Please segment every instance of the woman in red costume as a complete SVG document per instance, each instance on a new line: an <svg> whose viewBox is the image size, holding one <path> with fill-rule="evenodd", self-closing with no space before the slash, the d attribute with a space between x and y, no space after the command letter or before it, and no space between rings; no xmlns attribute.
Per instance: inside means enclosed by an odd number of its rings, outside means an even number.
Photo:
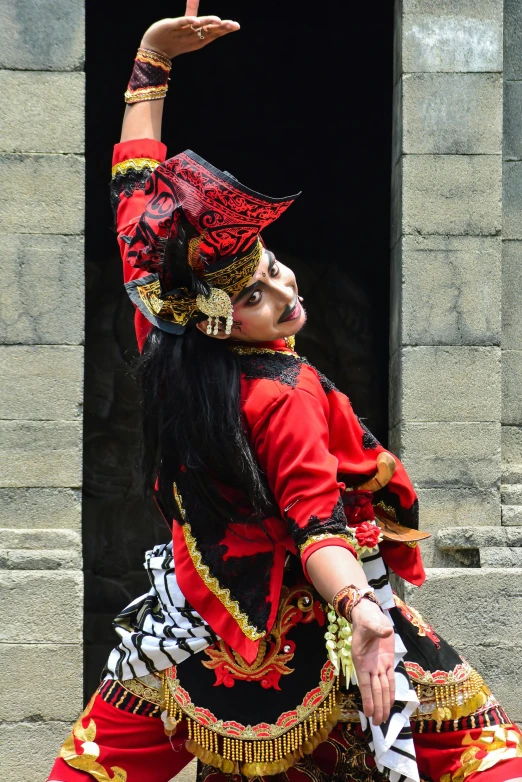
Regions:
<svg viewBox="0 0 522 782"><path fill-rule="evenodd" d="M347 397L294 350L294 337L307 319L294 274L262 243L261 230L280 217L296 198L266 198L188 151L169 159L161 139L161 119L172 59L240 29L236 22L197 16L199 0L189 0L185 17L159 21L145 32L128 86L121 141L114 150L112 192L126 288L136 307L135 326L141 353L140 379L143 402L144 478L172 531L172 542L149 550L145 562L152 589L125 608L114 622L120 641L110 656L99 687L63 745L49 778L53 782L168 782L196 755L200 780L273 779L277 782L343 780L347 782L504 782L522 777L522 738L477 673L414 611L393 594L387 578L390 570L418 586L425 579L418 542L416 495L402 465L377 442L355 415Z"/></svg>

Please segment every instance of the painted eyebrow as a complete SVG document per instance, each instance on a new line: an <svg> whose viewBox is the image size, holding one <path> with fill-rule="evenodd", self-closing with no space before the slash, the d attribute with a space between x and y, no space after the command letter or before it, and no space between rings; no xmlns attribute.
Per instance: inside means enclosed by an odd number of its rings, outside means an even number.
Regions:
<svg viewBox="0 0 522 782"><path fill-rule="evenodd" d="M235 303L236 304L243 300L244 298L249 296L260 284L263 284L262 280L256 280L254 283L246 287L241 291L237 295ZM267 250L267 253L269 257L268 264L269 273L277 261L273 253Z"/></svg>

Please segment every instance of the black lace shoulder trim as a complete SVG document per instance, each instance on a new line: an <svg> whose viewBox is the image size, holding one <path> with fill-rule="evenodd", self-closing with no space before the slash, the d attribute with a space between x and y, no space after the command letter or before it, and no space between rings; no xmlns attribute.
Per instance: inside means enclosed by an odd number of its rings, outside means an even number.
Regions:
<svg viewBox="0 0 522 782"><path fill-rule="evenodd" d="M116 213L119 203L122 191L127 198L131 197L135 190L144 190L146 183L154 169L147 166L140 169L130 169L125 173L116 173L111 180L110 189L110 199L114 217L116 219Z"/></svg>
<svg viewBox="0 0 522 782"><path fill-rule="evenodd" d="M300 526L288 515L287 520L290 526L290 531L297 547L300 548L306 543L309 538L326 533L337 535L346 535L347 520L341 495L327 519L321 519L314 515L309 518L305 527Z"/></svg>
<svg viewBox="0 0 522 782"><path fill-rule="evenodd" d="M252 355L240 355L240 363L241 369L246 379L268 379L276 381L293 388L297 386L301 369L301 365L305 362L302 358L282 353L276 352L272 354Z"/></svg>

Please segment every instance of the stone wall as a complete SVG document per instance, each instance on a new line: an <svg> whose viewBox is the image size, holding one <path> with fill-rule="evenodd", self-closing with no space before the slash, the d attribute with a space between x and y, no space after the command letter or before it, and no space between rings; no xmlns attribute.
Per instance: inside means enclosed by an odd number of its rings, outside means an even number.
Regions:
<svg viewBox="0 0 522 782"><path fill-rule="evenodd" d="M501 323L501 300L516 296L512 289L516 263L520 233L518 222L522 168L519 163L508 163L503 185L514 205L502 207L503 0L397 0L396 5L395 119L394 128L392 240L390 447L400 453L418 489L421 505L421 527L433 533L431 541L422 545L429 578L421 590L406 586L406 598L424 611L446 637L483 673L515 719L522 719L519 694L522 653L513 653L517 596L522 585L522 569L505 569L517 562L519 540L501 527L501 423L522 423L513 376L522 366L509 326ZM506 24L513 27L513 36L520 43L521 24L508 18ZM511 443L520 433L507 426L505 441ZM519 79L520 59L513 58L513 77ZM506 418L507 411L516 409L518 418Z"/></svg>
<svg viewBox="0 0 522 782"><path fill-rule="evenodd" d="M10 0L0 5L0 251L3 283L0 292L0 665L0 759L1 779L31 782L45 778L58 749L82 707L82 630L83 592L80 503L83 378L83 295L84 152L83 0Z"/></svg>

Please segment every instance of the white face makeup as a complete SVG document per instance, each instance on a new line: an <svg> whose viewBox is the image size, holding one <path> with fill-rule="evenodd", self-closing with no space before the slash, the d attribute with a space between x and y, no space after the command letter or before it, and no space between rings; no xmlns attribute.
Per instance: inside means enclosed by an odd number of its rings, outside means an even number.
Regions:
<svg viewBox="0 0 522 782"><path fill-rule="evenodd" d="M294 273L276 259L271 251L264 249L258 268L245 288L231 299L233 307L233 327L229 338L237 341L252 342L263 342L272 341L294 335L302 328L306 321L306 314L299 299L297 285ZM216 338L228 338L221 325ZM206 321L197 325L202 331L206 330Z"/></svg>

